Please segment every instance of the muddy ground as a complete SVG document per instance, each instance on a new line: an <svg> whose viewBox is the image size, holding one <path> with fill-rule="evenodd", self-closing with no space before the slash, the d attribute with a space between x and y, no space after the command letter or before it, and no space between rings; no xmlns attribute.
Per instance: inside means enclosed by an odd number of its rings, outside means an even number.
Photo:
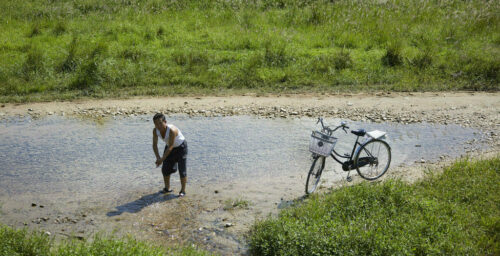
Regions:
<svg viewBox="0 0 500 256"><path fill-rule="evenodd" d="M12 226L44 230L57 238L70 237L86 240L99 232L115 234L119 236L129 233L138 238L168 245L191 244L225 255L243 254L247 252L245 236L255 221L277 213L295 202L303 200L304 177L291 177L287 180L270 180L267 185L284 192L280 194L267 194L252 188L252 181L239 184L231 181L216 187L188 187L188 196L178 199L175 194L165 195L150 190L131 192L113 202L103 202L98 199L67 205L58 205L56 200L45 202L30 201L29 197L3 202L2 207L11 213L0 215L1 221ZM75 116L94 119L121 118L138 115L152 115L156 112L194 116L254 115L265 118L330 117L376 122L416 123L421 122L458 125L480 129L487 137L489 148L486 152L464 152L464 156L487 157L498 155L500 147L498 132L500 125L500 93L441 92L437 93L388 93L345 95L280 95L261 97L254 96L208 97L140 98L121 100L87 100L83 101L16 104L0 104L0 119L4 118L30 116L37 119L49 115ZM415 163L409 166L393 167L384 178L395 177L410 181L423 177L425 170L442 167L455 159L446 158L436 163ZM334 181L320 191L327 191L329 187L344 186L363 181L357 176L351 184L343 179ZM138 211L126 211L123 204L139 204ZM248 190L244 196L237 196L243 186ZM333 176L327 173L323 179L331 180ZM172 180L175 191L178 182Z"/></svg>

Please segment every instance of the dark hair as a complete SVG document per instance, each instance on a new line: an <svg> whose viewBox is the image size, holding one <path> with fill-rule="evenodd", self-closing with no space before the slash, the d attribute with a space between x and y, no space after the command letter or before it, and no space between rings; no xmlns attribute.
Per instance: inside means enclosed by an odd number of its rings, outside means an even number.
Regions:
<svg viewBox="0 0 500 256"><path fill-rule="evenodd" d="M167 120L166 119L165 115L164 115L161 113L156 113L153 118L153 121L155 121L159 119L163 122Z"/></svg>

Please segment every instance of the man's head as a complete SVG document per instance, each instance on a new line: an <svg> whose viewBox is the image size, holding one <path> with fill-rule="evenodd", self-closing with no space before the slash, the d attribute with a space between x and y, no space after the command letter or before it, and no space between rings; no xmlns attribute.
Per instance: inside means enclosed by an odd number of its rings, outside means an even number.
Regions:
<svg viewBox="0 0 500 256"><path fill-rule="evenodd" d="M159 129L164 129L166 126L166 120L165 116L161 113L157 113L153 118L153 122L154 122L156 128Z"/></svg>

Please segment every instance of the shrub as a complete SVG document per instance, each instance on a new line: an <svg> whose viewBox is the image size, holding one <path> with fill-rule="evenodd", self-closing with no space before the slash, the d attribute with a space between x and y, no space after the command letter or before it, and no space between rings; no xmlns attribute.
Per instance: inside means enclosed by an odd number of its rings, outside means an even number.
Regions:
<svg viewBox="0 0 500 256"><path fill-rule="evenodd" d="M265 63L269 66L276 67L281 67L286 66L287 63L289 58L288 57L286 53L286 47L284 43L279 42L275 43L270 41L267 41L264 45L265 52L264 55L264 59Z"/></svg>
<svg viewBox="0 0 500 256"><path fill-rule="evenodd" d="M208 65L209 62L208 55L205 53L197 51L183 51L179 52L175 52L172 56L173 59L177 65L184 66L189 66L187 67L198 65Z"/></svg>
<svg viewBox="0 0 500 256"><path fill-rule="evenodd" d="M384 65L392 67L401 65L402 63L402 58L400 50L400 48L401 47L392 45L393 46L388 46L386 50L386 54L383 56L381 60Z"/></svg>
<svg viewBox="0 0 500 256"><path fill-rule="evenodd" d="M419 53L416 57L411 60L411 64L416 67L420 69L424 69L430 67L432 64L433 60L430 51L425 51L423 52L419 52Z"/></svg>
<svg viewBox="0 0 500 256"><path fill-rule="evenodd" d="M57 36L64 34L67 30L66 24L61 21L58 21L55 26L53 30L53 33Z"/></svg>
<svg viewBox="0 0 500 256"><path fill-rule="evenodd" d="M40 74L43 70L44 72L44 57L42 53L38 48L34 47L32 47L28 53L25 61L22 66L21 71L23 77L27 80L31 80L35 75Z"/></svg>
<svg viewBox="0 0 500 256"><path fill-rule="evenodd" d="M120 55L122 58L129 59L133 61L137 61L138 60L142 57L144 53L140 48L136 47L131 47L124 50L120 53Z"/></svg>
<svg viewBox="0 0 500 256"><path fill-rule="evenodd" d="M27 36L30 37L30 38L41 34L41 27L39 23L37 22L35 23L31 26L31 27L30 31L29 31Z"/></svg>
<svg viewBox="0 0 500 256"><path fill-rule="evenodd" d="M99 43L94 49L87 57L87 58L80 66L76 75L75 79L71 83L69 88L74 89L82 90L86 92L92 92L96 90L103 80L103 76L102 72L98 69L98 63L100 60L100 56L107 50L107 46L103 43Z"/></svg>
<svg viewBox="0 0 500 256"><path fill-rule="evenodd" d="M166 34L166 30L165 29L163 26L159 26L156 33L158 37L160 37Z"/></svg>
<svg viewBox="0 0 500 256"><path fill-rule="evenodd" d="M60 65L58 70L61 72L72 72L77 69L76 68L78 63L77 64L76 55L77 45L77 41L76 37L73 37L68 49L68 54L65 59Z"/></svg>
<svg viewBox="0 0 500 256"><path fill-rule="evenodd" d="M352 67L353 63L349 52L345 50L342 50L330 55L322 55L315 58L312 64L312 70L316 72L322 73L329 72L331 69L340 70Z"/></svg>
<svg viewBox="0 0 500 256"><path fill-rule="evenodd" d="M258 85L262 84L262 79L257 75L257 70L263 63L261 54L254 54L247 59L240 68L237 69L237 71L233 77L231 77L231 82L230 80L228 88L254 88L258 87Z"/></svg>

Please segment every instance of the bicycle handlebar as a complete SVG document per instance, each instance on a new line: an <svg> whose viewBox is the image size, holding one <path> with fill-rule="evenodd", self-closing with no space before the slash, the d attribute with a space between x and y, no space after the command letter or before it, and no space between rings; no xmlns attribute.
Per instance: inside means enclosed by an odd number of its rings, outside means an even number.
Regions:
<svg viewBox="0 0 500 256"><path fill-rule="evenodd" d="M347 133L347 129L349 129L349 127L345 124L348 124L344 121L342 121L340 125L333 129L332 129L329 127L324 125L323 120L323 118L319 117L317 123L321 123L322 127L322 129L327 131L330 135L338 129L341 128Z"/></svg>

